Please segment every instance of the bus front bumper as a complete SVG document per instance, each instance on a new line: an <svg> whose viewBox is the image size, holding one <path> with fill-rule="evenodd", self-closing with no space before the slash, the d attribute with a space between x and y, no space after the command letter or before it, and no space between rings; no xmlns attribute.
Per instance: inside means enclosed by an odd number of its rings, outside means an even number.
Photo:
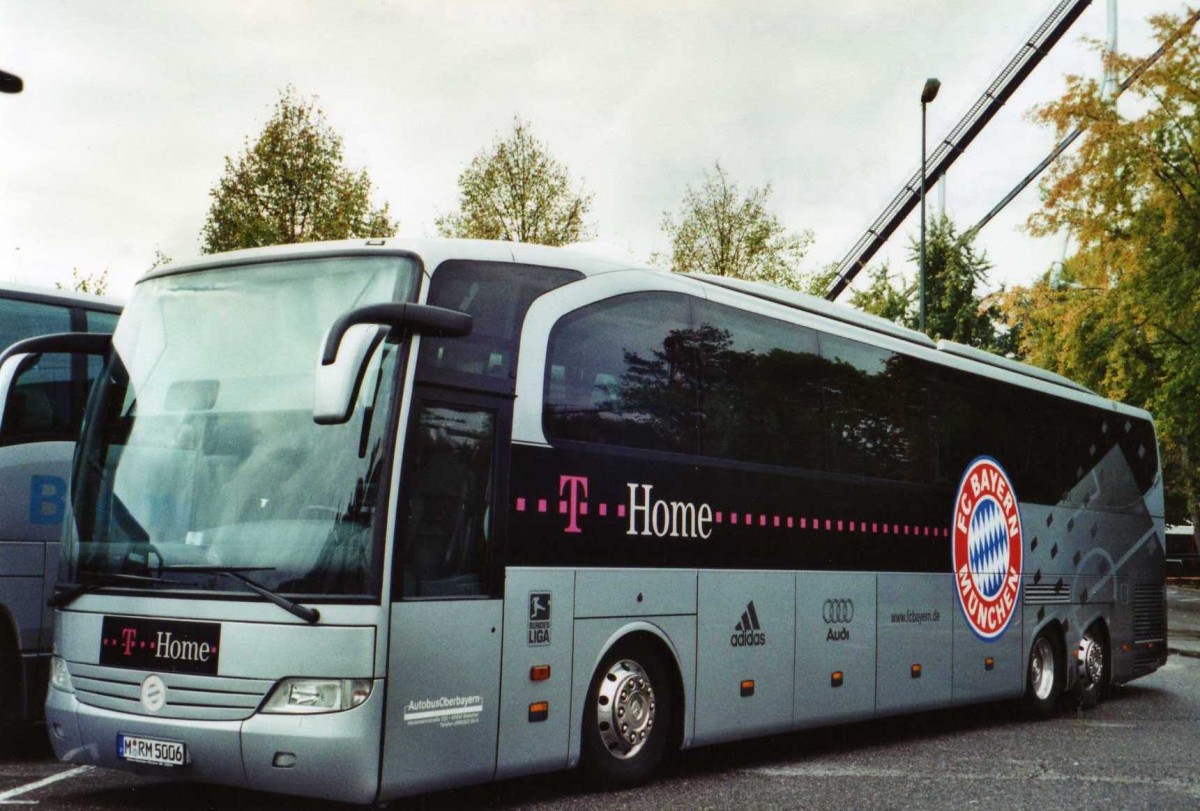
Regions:
<svg viewBox="0 0 1200 811"><path fill-rule="evenodd" d="M46 704L46 725L56 754L61 760L82 765L95 765L148 775L363 804L374 802L378 792L383 699L382 683L377 682L370 697L361 706L347 711L315 715L274 715L256 714L243 721L184 721L112 711L79 702L73 694L50 688ZM117 756L117 735L130 735L184 744L187 764L177 768L129 762Z"/></svg>

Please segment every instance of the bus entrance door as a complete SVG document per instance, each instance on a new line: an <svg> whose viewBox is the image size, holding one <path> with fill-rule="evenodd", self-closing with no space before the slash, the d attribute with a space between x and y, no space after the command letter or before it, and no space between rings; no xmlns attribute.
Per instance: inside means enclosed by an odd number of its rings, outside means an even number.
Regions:
<svg viewBox="0 0 1200 811"><path fill-rule="evenodd" d="M492 518L496 495L497 421L505 414L503 401L423 386L417 388L407 434L397 525L398 546L393 585L388 671L389 675L383 777L383 798L490 780L495 773L499 712L503 602L493 595L490 565L494 558Z"/></svg>
<svg viewBox="0 0 1200 811"><path fill-rule="evenodd" d="M382 791L382 799L491 780L495 770L499 704L502 603L498 600L396 602L392 608Z"/></svg>

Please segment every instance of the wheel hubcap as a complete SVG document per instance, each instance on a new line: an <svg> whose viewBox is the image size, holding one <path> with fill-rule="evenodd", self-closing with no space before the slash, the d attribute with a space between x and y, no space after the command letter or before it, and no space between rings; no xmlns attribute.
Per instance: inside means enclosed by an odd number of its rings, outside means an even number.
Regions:
<svg viewBox="0 0 1200 811"><path fill-rule="evenodd" d="M1030 680L1034 694L1040 700L1045 700L1050 696L1053 689L1055 674L1055 667L1053 649L1048 640L1040 638L1035 645L1030 659Z"/></svg>
<svg viewBox="0 0 1200 811"><path fill-rule="evenodd" d="M637 754L645 744L653 727L656 710L654 689L646 672L636 661L621 660L614 663L602 678L596 705L598 728L604 745L615 758L627 759Z"/></svg>
<svg viewBox="0 0 1200 811"><path fill-rule="evenodd" d="M1100 641L1089 631L1081 639L1077 653L1077 657L1080 667L1080 675L1085 687L1089 689L1100 685L1103 676L1105 652Z"/></svg>

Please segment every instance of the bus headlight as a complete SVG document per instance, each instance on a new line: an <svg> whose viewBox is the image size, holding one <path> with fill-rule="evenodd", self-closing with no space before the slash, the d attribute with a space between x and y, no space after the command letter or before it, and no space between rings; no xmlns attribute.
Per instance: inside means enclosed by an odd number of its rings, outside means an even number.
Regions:
<svg viewBox="0 0 1200 811"><path fill-rule="evenodd" d="M69 671L65 661L62 657L55 655L51 657L50 668L50 685L55 689L68 693L75 693Z"/></svg>
<svg viewBox="0 0 1200 811"><path fill-rule="evenodd" d="M285 678L278 683L263 706L261 712L275 714L312 714L336 712L351 709L364 703L371 694L372 681L368 679L325 679Z"/></svg>

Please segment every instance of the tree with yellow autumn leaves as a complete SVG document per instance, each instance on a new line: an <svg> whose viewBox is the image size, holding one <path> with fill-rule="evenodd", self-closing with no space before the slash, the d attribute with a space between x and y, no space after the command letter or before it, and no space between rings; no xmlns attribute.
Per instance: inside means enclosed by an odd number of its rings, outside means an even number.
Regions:
<svg viewBox="0 0 1200 811"><path fill-rule="evenodd" d="M1043 207L1029 221L1034 235L1068 232L1077 252L1029 286L1007 293L1002 306L1026 361L1063 373L1111 398L1147 408L1156 416L1167 486L1168 522L1200 518L1200 42L1194 13L1185 19L1163 15L1152 20L1159 42L1168 46L1163 55L1134 82L1121 102L1105 97L1098 82L1073 76L1063 97L1036 110L1035 117L1062 136L1079 126L1086 129L1075 150L1055 164L1041 184ZM1127 55L1106 55L1119 75L1130 75L1141 60Z"/></svg>

